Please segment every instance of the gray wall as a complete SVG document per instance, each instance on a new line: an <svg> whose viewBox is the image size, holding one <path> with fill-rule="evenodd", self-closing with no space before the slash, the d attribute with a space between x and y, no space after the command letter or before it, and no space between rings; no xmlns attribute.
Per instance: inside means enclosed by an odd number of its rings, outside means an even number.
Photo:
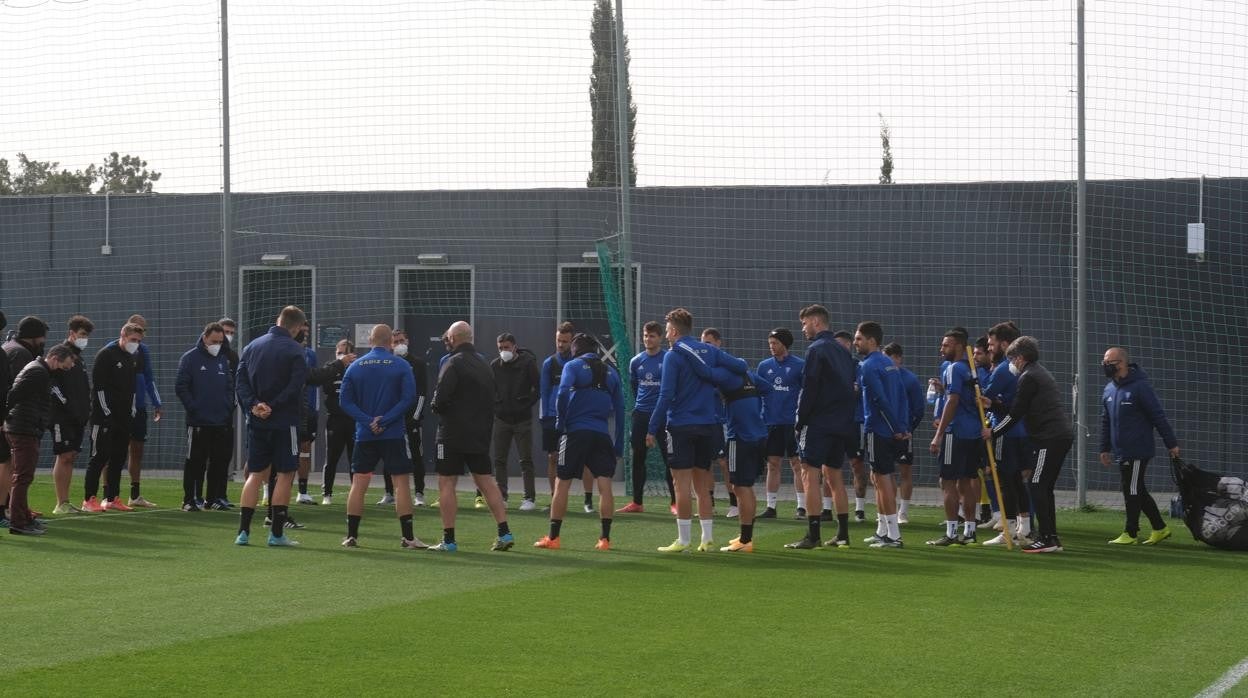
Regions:
<svg viewBox="0 0 1248 698"><path fill-rule="evenodd" d="M757 188L645 188L634 191L633 257L641 266L641 317L656 320L672 305L688 305L699 326L719 326L729 349L754 361L764 358L766 331L777 324L797 328L796 310L812 301L827 304L840 327L868 318L883 322L888 338L906 346L909 365L923 377L936 373L938 337L952 324L979 330L1008 317L1042 341L1043 360L1063 383L1073 382L1073 184L1066 182L973 184ZM393 268L427 252L447 252L452 263L476 266L476 328L491 356L493 335L508 329L541 356L548 354L555 317L557 264L579 262L595 241L616 231L616 200L611 190L570 190L237 194L235 265L256 264L263 253L280 252L317 269L316 322L323 324L390 321L394 314ZM1089 182L1090 325L1085 363L1099 396L1099 355L1106 345L1123 343L1151 374L1192 461L1214 469L1244 472L1238 457L1247 447L1244 375L1235 357L1210 350L1241 345L1248 308L1245 238L1248 179L1207 181L1203 206L1210 260L1200 265L1184 255L1184 224L1197 218L1197 183L1192 180ZM108 227L115 254L101 256L106 217L103 197L0 198L0 305L12 325L28 312L49 319L59 340L65 316L82 311L99 326L92 348L100 347L133 311L150 319L158 384L170 402L177 360L206 322L222 312L218 195L140 195L111 197ZM152 433L149 459L160 467L181 467L182 416L176 405ZM1093 464L1091 482L1099 488L1116 488L1116 477ZM1151 484L1165 487L1166 474L1157 467ZM1088 424L1094 449L1098 423Z"/></svg>

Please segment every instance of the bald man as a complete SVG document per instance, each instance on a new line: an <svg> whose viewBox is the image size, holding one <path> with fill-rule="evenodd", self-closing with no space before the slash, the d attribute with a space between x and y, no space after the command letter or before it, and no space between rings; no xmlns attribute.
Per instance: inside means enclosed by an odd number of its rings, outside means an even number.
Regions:
<svg viewBox="0 0 1248 698"><path fill-rule="evenodd" d="M1153 434L1154 429L1160 434L1171 458L1180 456L1178 441L1146 374L1135 364L1131 363L1127 351L1120 347L1112 347L1104 353L1102 368L1109 381L1104 388L1102 399L1100 460L1105 467L1112 467L1116 461L1119 469L1126 510L1125 532L1108 543L1115 545L1131 545L1138 542L1140 513L1146 514L1153 530L1143 544L1155 545L1171 535L1155 501L1147 489L1144 476L1146 467L1155 454Z"/></svg>
<svg viewBox="0 0 1248 698"><path fill-rule="evenodd" d="M477 352L473 343L473 330L467 322L459 321L452 324L445 335L452 352L441 368L430 406L440 417L436 438L436 468L439 478L439 508L444 528L442 541L429 549L444 552L456 552L455 524L457 509L456 489L459 477L467 471L485 498L498 526L498 536L491 549L497 551L507 551L515 544L506 517L506 509L501 492L494 478L489 452L493 428L495 391L492 369Z"/></svg>
<svg viewBox="0 0 1248 698"><path fill-rule="evenodd" d="M410 365L392 352L392 330L388 325L378 324L370 332L371 352L350 363L343 376L339 396L340 409L355 421L355 445L351 466L352 481L347 504L348 534L341 545L350 548L358 547L359 528L364 508L364 499L377 463L381 462L396 491L395 507L402 533L400 546L405 549L424 549L429 547L413 534L413 505L410 488L413 465L406 438L405 417L416 400L416 384Z"/></svg>

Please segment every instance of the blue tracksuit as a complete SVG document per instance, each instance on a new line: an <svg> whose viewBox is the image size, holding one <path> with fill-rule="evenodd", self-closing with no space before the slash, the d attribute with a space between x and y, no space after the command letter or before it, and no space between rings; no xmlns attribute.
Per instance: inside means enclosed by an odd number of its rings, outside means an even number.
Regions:
<svg viewBox="0 0 1248 698"><path fill-rule="evenodd" d="M246 412L249 426L261 429L286 429L299 426L305 386L309 370L303 346L295 341L287 331L278 326L273 326L265 334L249 343L240 357L236 380L238 403ZM249 411L260 402L268 404L273 413L266 419L258 419Z"/></svg>
<svg viewBox="0 0 1248 698"><path fill-rule="evenodd" d="M762 411L764 423L768 426L791 426L795 423L797 400L804 374L804 360L791 353L786 355L783 361L778 361L773 357L764 360L758 365L757 374L762 380L770 384L771 389L762 396Z"/></svg>
<svg viewBox="0 0 1248 698"><path fill-rule="evenodd" d="M635 410L649 414L653 412L658 400L662 371L662 363L666 350L660 349L654 356L644 350L632 358L629 365L629 370L632 384L636 393Z"/></svg>
<svg viewBox="0 0 1248 698"><path fill-rule="evenodd" d="M664 357L662 367L659 398L649 424L648 434L656 434L666 426L684 426L719 425L715 404L719 401L710 370L720 365L743 375L746 370L745 361L730 356L713 346L685 336L678 339Z"/></svg>
<svg viewBox="0 0 1248 698"><path fill-rule="evenodd" d="M947 363L943 375L946 395L959 394L959 401L951 423L946 427L946 433L952 433L955 438L969 440L980 438L983 426L979 418L975 390L971 380L970 365L964 360Z"/></svg>
<svg viewBox="0 0 1248 698"><path fill-rule="evenodd" d="M809 347L806 354L803 386L799 394L796 421L796 428L808 427L814 432L830 434L851 435L856 434L855 414L857 410L854 384L857 371L857 363L845 348L833 338L833 334L829 329L819 333Z"/></svg>
<svg viewBox="0 0 1248 698"><path fill-rule="evenodd" d="M863 380L863 362L858 359L856 368L855 387L858 394L858 398L855 404L855 423L861 427L865 422L866 416L864 408L864 404L861 399Z"/></svg>
<svg viewBox="0 0 1248 698"><path fill-rule="evenodd" d="M773 389L772 385L753 372L743 376L723 367L712 369L716 386L722 394L726 404L727 420L727 439L751 443L763 441L767 438L767 428L762 417L761 397L765 392L769 392ZM739 390L748 379L758 392L748 396L733 399L734 393Z"/></svg>
<svg viewBox="0 0 1248 698"><path fill-rule="evenodd" d="M983 396L993 401L994 405L1000 402L1001 414L995 408L990 417L990 424L994 427L1009 409L1012 404L1017 393L1018 378L1009 371L1009 361L1001 361L992 371L989 377L983 384ZM1027 433L1023 422L1019 420L1016 426L1011 428L1005 435L1009 438L1017 438L1026 437Z"/></svg>
<svg viewBox="0 0 1248 698"><path fill-rule="evenodd" d="M925 389L914 372L902 367L899 371L907 398L908 414L908 431L913 433L923 421L926 405Z"/></svg>
<svg viewBox="0 0 1248 698"><path fill-rule="evenodd" d="M416 401L416 389L415 380L409 363L386 348L374 347L370 352L352 362L345 371L339 391L339 407L356 422L355 439L359 442L400 439L405 438L405 416ZM376 416L381 416L380 424L385 430L375 435L369 425Z"/></svg>
<svg viewBox="0 0 1248 698"><path fill-rule="evenodd" d="M860 364L862 408L864 416L864 427L871 433L887 438L906 433L909 414L909 406L898 368L891 359L878 350L868 355Z"/></svg>
<svg viewBox="0 0 1248 698"><path fill-rule="evenodd" d="M1154 458L1156 446L1151 432L1155 429L1160 434L1167 449L1176 447L1179 443L1147 376L1136 364L1130 364L1127 376L1120 381L1112 380L1105 386L1102 398L1102 406L1100 452L1112 453L1118 461Z"/></svg>
<svg viewBox="0 0 1248 698"><path fill-rule="evenodd" d="M306 390L306 415L310 418L315 419L319 411L319 389L315 386L309 386ZM310 369L316 369L318 364L316 351L309 347L305 347L304 349L307 362Z"/></svg>
<svg viewBox="0 0 1248 698"><path fill-rule="evenodd" d="M946 383L942 390L937 394L933 409L933 422L938 422L943 412L948 392L948 387ZM945 374L951 362L944 360L940 364L939 374L942 385L945 381Z"/></svg>
<svg viewBox="0 0 1248 698"><path fill-rule="evenodd" d="M197 345L182 356L179 363L174 391L185 408L187 427L225 426L229 424L234 406L234 378L229 365L229 358L223 351L214 357L208 352L202 336Z"/></svg>
<svg viewBox="0 0 1248 698"><path fill-rule="evenodd" d="M558 387L561 381L564 364L572 358L570 352L562 354L556 353L551 355L544 360L540 372L540 388L539 419L552 426L556 419Z"/></svg>
<svg viewBox="0 0 1248 698"><path fill-rule="evenodd" d="M586 359L597 359L597 354L587 353L564 363L556 398L556 430L565 433L580 431L593 431L610 435L608 419L614 412L614 444L616 456L621 458L626 438L624 426L625 420L623 397L619 375L615 368L609 365L605 365L604 387L595 387L593 371Z"/></svg>

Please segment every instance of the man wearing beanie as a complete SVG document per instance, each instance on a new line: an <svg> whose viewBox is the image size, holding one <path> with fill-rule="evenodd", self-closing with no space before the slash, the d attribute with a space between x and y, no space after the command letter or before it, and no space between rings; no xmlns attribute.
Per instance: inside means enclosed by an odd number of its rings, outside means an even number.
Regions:
<svg viewBox="0 0 1248 698"><path fill-rule="evenodd" d="M5 369L8 375L7 379L0 382L0 387L6 395L17 375L32 361L38 356L42 356L48 328L47 324L36 316L26 316L20 320L16 337L4 343L2 347L7 358ZM0 525L6 518L12 475L12 466L7 442L0 450ZM5 411L7 415L7 404L4 404Z"/></svg>

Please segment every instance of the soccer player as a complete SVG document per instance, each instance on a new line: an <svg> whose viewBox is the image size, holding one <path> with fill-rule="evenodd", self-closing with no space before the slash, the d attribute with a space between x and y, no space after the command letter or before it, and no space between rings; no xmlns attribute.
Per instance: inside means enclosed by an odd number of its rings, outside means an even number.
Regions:
<svg viewBox="0 0 1248 698"><path fill-rule="evenodd" d="M789 351L795 338L790 330L782 327L771 330L766 341L771 355L757 366L757 375L772 387L761 395L763 419L767 428L766 456L767 462L765 510L756 518L765 519L776 518L782 459L787 459L793 472L798 508L804 507L802 473L794 428L798 395L804 378L804 360Z"/></svg>
<svg viewBox="0 0 1248 698"><path fill-rule="evenodd" d="M865 503L867 478L867 468L864 460L867 438L867 433L864 426L865 416L860 399L855 399L855 420L858 438L856 447L851 450L849 455L852 478L852 485L855 493L854 510L855 522L865 522ZM834 339L853 355L857 355L853 342L855 336L843 329L832 334ZM861 366L859 365L854 384L856 393L861 394ZM804 515L804 511L799 513L799 518Z"/></svg>
<svg viewBox="0 0 1248 698"><path fill-rule="evenodd" d="M625 416L621 383L617 370L600 359L598 342L586 335L578 334L572 339L572 359L564 364L557 397L556 428L561 434L558 480L552 500L549 534L533 544L537 548L559 549L562 522L572 481L588 469L598 481L601 534L595 546L598 551L609 551L613 509L612 481L617 461L623 456ZM614 415L614 441L609 430L609 418Z"/></svg>
<svg viewBox="0 0 1248 698"><path fill-rule="evenodd" d="M39 456L39 443L47 426L51 399L51 373L67 370L75 361L70 347L59 345L49 351L46 358L41 356L33 359L18 373L7 396L7 410L4 416L3 435L11 451L13 473L8 510L9 533L19 535L42 535L46 529L36 521L28 505L28 489L33 480Z"/></svg>
<svg viewBox="0 0 1248 698"><path fill-rule="evenodd" d="M129 443L128 471L130 478L130 493L128 507L155 508L155 504L145 499L141 493L141 473L148 431L148 408L151 407L151 417L153 424L162 420L162 403L155 383L150 351L146 342L149 325L143 315L134 314L126 321L140 327L142 331L142 340L135 358L134 416L131 422L131 435Z"/></svg>
<svg viewBox="0 0 1248 698"><path fill-rule="evenodd" d="M667 428L669 460L676 492L678 538L670 544L659 548L660 552L686 552L691 544L692 492L709 492L713 482L711 468L717 430L723 430L716 417L717 397L710 370L721 364L743 375L746 368L743 361L732 359L713 346L692 339L693 315L683 307L667 312L665 333L671 349L664 357L659 397L648 428L647 445L654 448L660 430ZM709 498L698 497L698 505L702 536L698 552L714 551L713 534L712 503Z"/></svg>
<svg viewBox="0 0 1248 698"><path fill-rule="evenodd" d="M309 369L304 348L293 338L308 321L303 311L294 305L283 308L275 324L265 334L249 343L241 356L236 382L237 399L247 416L248 451L247 466L248 475L241 494L240 528L234 543L248 546L252 519L261 489L267 481L270 470L277 471L276 484L271 493L272 512L268 545L278 547L298 545L284 534L293 479L298 468L298 429Z"/></svg>
<svg viewBox="0 0 1248 698"><path fill-rule="evenodd" d="M978 527L991 526L1000 523L1000 505L996 497L995 489L987 479L991 474L987 469L986 451L984 457L980 459L976 478L973 484L979 506ZM992 359L989 347L989 339L986 334L975 340L972 350L977 382L981 387L981 394L989 379L992 365Z"/></svg>
<svg viewBox="0 0 1248 698"><path fill-rule="evenodd" d="M723 552L753 552L752 537L757 504L753 487L765 462L767 430L762 417L763 408L760 396L774 389L774 384L766 382L755 373L742 376L723 368L715 368L716 383L727 406L728 418L728 435L727 448L729 473L739 504L740 534L719 550Z"/></svg>
<svg viewBox="0 0 1248 698"><path fill-rule="evenodd" d="M409 451L411 455L413 468L413 507L425 507L425 466L423 452L423 418L429 392L426 360L410 352L408 335L403 329L397 329L392 332L392 349L395 355L405 360L410 367L416 384L416 399L405 419L405 427ZM393 483L388 475L384 475L387 496L393 498Z"/></svg>
<svg viewBox="0 0 1248 698"><path fill-rule="evenodd" d="M1008 414L994 427L982 429L985 440L1007 433L1018 420L1025 423L1034 447L1031 482L1038 529L1036 541L1022 549L1027 553L1050 553L1063 551L1057 532L1054 487L1065 458L1074 440L1074 427L1063 405L1064 398L1052 376L1039 362L1038 343L1034 337L1023 336L1012 342L1006 353L1012 372L1019 378L1017 394Z"/></svg>
<svg viewBox="0 0 1248 698"><path fill-rule="evenodd" d="M1153 530L1143 544L1156 545L1172 535L1147 489L1144 477L1145 471L1154 454L1153 429L1159 433L1171 457L1178 458L1180 454L1178 441L1146 374L1136 364L1131 363L1126 349L1112 346L1104 354L1102 368L1109 381L1104 388L1102 400L1100 462L1106 467L1118 464L1126 509L1125 532L1108 543L1127 546L1138 541L1140 511L1144 511Z"/></svg>
<svg viewBox="0 0 1248 698"><path fill-rule="evenodd" d="M739 513L736 499L729 474L726 449L728 417L726 407L721 397L716 410L718 420L722 426L718 446L715 450L715 461L719 468L722 479L728 492L730 507L725 518L735 518ZM702 342L722 350L722 335L718 328L704 328L700 338ZM714 482L708 495L711 499L713 509L714 503Z"/></svg>
<svg viewBox="0 0 1248 698"><path fill-rule="evenodd" d="M926 543L934 546L967 545L977 543L975 507L978 497L974 484L984 447L978 437L981 428L970 366L966 357L966 337L955 330L950 330L943 336L940 349L945 365L942 381L945 392L943 409L937 422L935 435L929 446L930 453L939 457L941 484L945 514L945 534ZM964 518L964 529L961 536L956 532L960 507Z"/></svg>
<svg viewBox="0 0 1248 698"><path fill-rule="evenodd" d="M309 368L303 413L301 417L298 433L299 439L299 451L297 477L298 494L296 504L314 505L318 503L308 494L308 482L312 458L312 450L317 436L319 424L319 399L318 388L332 380L338 371L332 368L325 370L319 369L316 352L311 346L311 331L310 324L305 324L294 339L302 345Z"/></svg>
<svg viewBox="0 0 1248 698"><path fill-rule="evenodd" d="M907 399L908 431L911 435L899 447L897 454L898 486L898 524L905 524L909 522L908 513L909 504L913 493L913 483L912 470L914 461L913 444L913 433L923 421L926 401L923 388L917 376L904 366L903 346L893 341L882 349L898 368Z"/></svg>
<svg viewBox="0 0 1248 698"><path fill-rule="evenodd" d="M133 511L119 498L121 472L126 460L132 428L132 406L135 401L136 378L135 357L140 351L143 329L138 324L128 323L122 327L118 340L110 342L97 353L92 370L91 455L84 478L84 501L81 508L85 511L95 513L106 511ZM102 505L96 497L100 484L101 474L105 474L104 501Z"/></svg>
<svg viewBox="0 0 1248 698"><path fill-rule="evenodd" d="M549 489L553 494L555 490L558 461L558 452L561 435L555 430L557 389L561 379L563 366L571 357L570 348L575 329L571 322L563 322L557 327L555 339L556 351L542 362L540 374L540 398L539 421L542 426L542 446L547 455ZM583 478L584 513L593 513L592 498L592 487L593 479L587 469Z"/></svg>
<svg viewBox="0 0 1248 698"><path fill-rule="evenodd" d="M643 499L647 474L646 463L647 454L646 435L653 411L658 400L662 371L662 364L666 351L661 346L663 326L655 321L648 321L643 327L643 350L631 359L629 366L631 382L636 392L635 406L633 411L630 437L632 452L632 500L615 513L640 513L644 511ZM666 432L659 432L658 437L658 450L663 461L669 495L669 507L675 516L675 494L670 470L667 466L667 449Z"/></svg>
<svg viewBox="0 0 1248 698"><path fill-rule="evenodd" d="M823 305L806 306L799 313L804 336L812 342L807 351L802 389L799 394L795 426L804 470L806 491L811 494L822 491L821 479L825 478L831 483L838 528L836 537L828 541L828 547L847 547L849 543L848 502L841 471L845 454L852 446L856 435L854 418L856 362L845 347L834 338L829 326L829 313ZM821 541L820 516L807 515L808 532L803 538L785 546L796 549L810 549L818 547Z"/></svg>
<svg viewBox="0 0 1248 698"><path fill-rule="evenodd" d="M223 511L228 509L220 500L224 495L228 465L233 449L228 426L235 405L234 375L229 372L229 358L221 354L224 338L224 328L214 321L206 326L195 347L183 354L179 362L174 391L185 409L187 429L187 457L184 470L182 511L193 512L201 511L196 502L196 484L206 479L207 489L205 500L208 508Z"/></svg>
<svg viewBox="0 0 1248 698"><path fill-rule="evenodd" d="M327 413L326 424L326 456L323 467L321 505L331 505L338 464L344 452L347 457L348 469L353 458L355 442L355 420L342 409L340 402L341 385L347 368L357 358L354 345L351 340L344 338L335 343L335 360L326 363L325 368L332 371L332 377L321 386Z"/></svg>
<svg viewBox="0 0 1248 698"><path fill-rule="evenodd" d="M64 343L70 350L74 358L73 364L64 370L51 373L52 396L50 421L53 453L55 458L52 470L54 489L57 501L53 514L77 514L83 512L68 500L74 464L82 448L82 443L91 409L91 387L82 352L87 346L94 324L83 315L74 315L68 322L69 335Z"/></svg>
<svg viewBox="0 0 1248 698"><path fill-rule="evenodd" d="M457 321L448 328L446 335L453 349L451 356L441 369L431 403L431 409L441 417L437 433L437 470L439 477L439 506L443 527L443 540L429 550L448 552L456 551L455 523L457 512L456 488L458 477L468 472L483 495L498 526L498 536L491 549L497 551L509 550L515 544L506 518L506 507L496 481L492 476L492 467L488 450L493 428L494 382L491 370L476 350L473 343L473 329L467 322Z"/></svg>
<svg viewBox="0 0 1248 698"><path fill-rule="evenodd" d="M854 345L859 355L864 357L860 363L860 388L866 434L864 457L871 469L871 482L875 490L878 518L876 535L864 541L876 548L899 548L903 546L897 515L896 487L893 478L896 466L896 452L910 436L908 429L909 406L899 369L880 349L883 339L883 328L873 320L859 323L855 334Z"/></svg>
<svg viewBox="0 0 1248 698"><path fill-rule="evenodd" d="M1030 505L1022 470L1029 462L1032 449L1024 424L1020 421L1001 437L995 440L993 445L1002 494L1001 509L1004 520L1001 534L985 542L986 546L1006 545L1006 535L1013 535L1021 547L1030 544ZM984 383L983 396L989 410L990 425L996 426L1009 410L1017 392L1017 378L1011 371L1005 353L1011 343L1020 336L1020 332L1013 322L1007 321L993 325L988 334L988 346L994 364L988 380Z"/></svg>
<svg viewBox="0 0 1248 698"><path fill-rule="evenodd" d="M412 460L406 437L404 420L416 398L416 385L409 364L392 353L393 336L389 325L378 324L370 332L370 352L350 363L343 376L339 396L339 407L356 422L355 447L351 465L352 481L347 504L347 535L341 545L350 548L358 547L359 527L364 507L364 501L373 471L379 461L391 477L396 493L395 507L401 530L400 546L405 549L425 549L429 547L413 533L413 506L410 488Z"/></svg>
<svg viewBox="0 0 1248 698"><path fill-rule="evenodd" d="M506 501L508 492L508 457L514 441L521 469L524 491L520 511L532 511L536 509L535 476L532 447L532 408L540 399L540 377L536 357L530 350L518 346L515 336L509 332L503 332L495 340L500 355L490 363L496 387L495 417L492 441L494 475Z"/></svg>

